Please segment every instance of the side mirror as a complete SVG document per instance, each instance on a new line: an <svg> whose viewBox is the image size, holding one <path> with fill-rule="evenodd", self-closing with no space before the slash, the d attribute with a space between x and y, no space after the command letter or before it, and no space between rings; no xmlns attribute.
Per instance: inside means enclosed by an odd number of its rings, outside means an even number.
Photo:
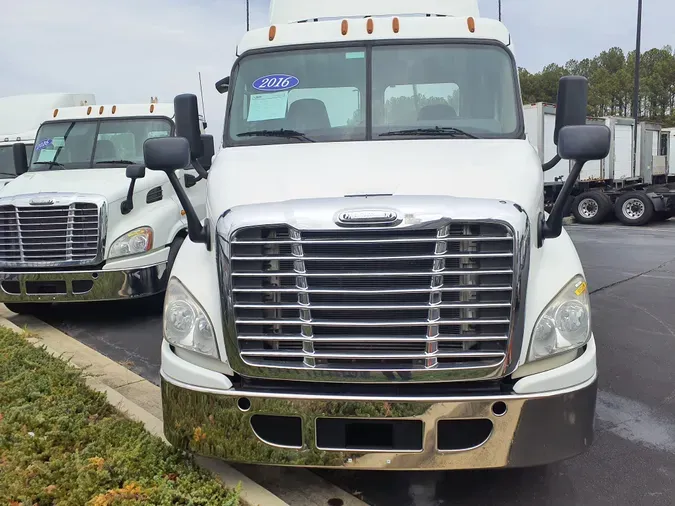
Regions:
<svg viewBox="0 0 675 506"><path fill-rule="evenodd" d="M15 143L12 148L13 150L13 157L14 169L17 176L24 174L28 169L28 160L26 150L26 145L23 143Z"/></svg>
<svg viewBox="0 0 675 506"><path fill-rule="evenodd" d="M586 125L587 119L588 89L588 82L586 78L582 76L565 76L560 79L557 98L556 119L554 134L554 143L558 146L560 132L563 127L572 126Z"/></svg>
<svg viewBox="0 0 675 506"><path fill-rule="evenodd" d="M161 138L152 138L145 140L143 148L145 165L149 170L162 171L169 173L182 169L188 166L190 162L190 146L188 140L183 137L163 137Z"/></svg>
<svg viewBox="0 0 675 506"><path fill-rule="evenodd" d="M133 210L133 197L136 180L145 177L145 165L135 164L127 167L126 172L126 177L131 179L128 190L126 199L120 203L121 212L124 216Z"/></svg>
<svg viewBox="0 0 675 506"><path fill-rule="evenodd" d="M541 217L539 227L539 246L545 240L559 237L562 231L564 212L567 202L586 162L592 160L599 160L605 158L610 153L611 131L606 125L587 125L581 125L565 126L561 128L558 140L558 158L576 161L559 194L547 220Z"/></svg>
<svg viewBox="0 0 675 506"><path fill-rule="evenodd" d="M202 134L201 138L203 145L203 154L199 161L201 165L205 170L209 170L212 164L212 160L215 154L215 145L213 135L207 134Z"/></svg>
<svg viewBox="0 0 675 506"><path fill-rule="evenodd" d="M216 90L221 94L224 94L228 92L229 88L230 77L228 76L216 82L215 85Z"/></svg>
<svg viewBox="0 0 675 506"><path fill-rule="evenodd" d="M561 158L565 160L573 160L586 162L592 160L600 160L608 156L610 150L611 138L611 131L607 126L601 125L585 125L566 126L561 129L558 138L558 153Z"/></svg>
<svg viewBox="0 0 675 506"><path fill-rule="evenodd" d="M200 121L198 107L198 101L196 95L190 94L183 94L177 96L174 100L176 136L185 138L188 141L191 160L199 159L203 153L203 147L201 139Z"/></svg>
<svg viewBox="0 0 675 506"><path fill-rule="evenodd" d="M175 172L177 170L185 168L189 165L191 160L190 145L187 139L183 137L165 137L148 139L144 143L143 149L145 166L150 169L165 172L185 212L188 226L188 233L191 241L205 244L210 252L211 246L209 225L207 220L202 224L184 188L181 184Z"/></svg>

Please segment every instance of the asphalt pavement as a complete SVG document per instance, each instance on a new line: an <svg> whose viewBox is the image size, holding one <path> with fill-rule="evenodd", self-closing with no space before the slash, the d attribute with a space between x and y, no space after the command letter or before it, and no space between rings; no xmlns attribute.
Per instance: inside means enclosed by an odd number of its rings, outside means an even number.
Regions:
<svg viewBox="0 0 675 506"><path fill-rule="evenodd" d="M631 228L613 224L567 227L580 254L592 294L592 323L598 347L599 378L598 421L595 443L587 454L540 470L526 470L419 473L316 471L320 475L375 506L435 506L440 505L487 506L587 506L616 505L673 506L675 500L675 219L647 227ZM53 307L44 317L45 321L157 384L159 380L159 347L161 340L161 312L150 305L116 304Z"/></svg>

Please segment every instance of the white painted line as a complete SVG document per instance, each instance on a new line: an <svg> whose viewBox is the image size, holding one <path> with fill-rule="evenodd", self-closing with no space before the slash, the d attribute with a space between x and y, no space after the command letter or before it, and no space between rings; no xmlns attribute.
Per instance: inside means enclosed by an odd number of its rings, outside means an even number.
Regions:
<svg viewBox="0 0 675 506"><path fill-rule="evenodd" d="M158 387L130 370L51 326L34 317L12 313L0 303L0 325L18 332L27 331L39 337L33 341L36 346L43 346L52 354L69 360L76 367L87 370L89 386L108 395L109 402L128 414L132 418L142 422L148 431L164 439L162 422L161 393ZM241 498L251 506L320 506L333 504L330 499L340 499L342 506L368 506L364 502L308 470L301 468L262 466L245 466L246 474L240 472L223 461L198 457L197 461L216 475L227 486L233 488L238 482L242 483Z"/></svg>

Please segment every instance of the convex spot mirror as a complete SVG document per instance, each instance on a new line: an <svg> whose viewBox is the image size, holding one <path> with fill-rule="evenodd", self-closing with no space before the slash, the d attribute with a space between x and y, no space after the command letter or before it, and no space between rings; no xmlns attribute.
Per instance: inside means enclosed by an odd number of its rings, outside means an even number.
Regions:
<svg viewBox="0 0 675 506"><path fill-rule="evenodd" d="M586 78L582 76L563 76L559 82L556 110L556 120L554 134L554 143L558 146L560 132L562 128L569 126L586 125L587 119L588 89L588 82Z"/></svg>
<svg viewBox="0 0 675 506"><path fill-rule="evenodd" d="M223 94L227 93L229 89L229 87L230 77L228 76L216 82L215 86L218 93Z"/></svg>
<svg viewBox="0 0 675 506"><path fill-rule="evenodd" d="M582 162L593 160L600 160L608 156L610 150L611 136L611 131L607 126L601 125L576 125L574 126L565 126L560 131L558 141L558 153L561 158L565 160L574 160Z"/></svg>
<svg viewBox="0 0 675 506"><path fill-rule="evenodd" d="M126 172L126 177L130 179L138 179L145 177L146 166L138 164L134 164L127 167Z"/></svg>
<svg viewBox="0 0 675 506"><path fill-rule="evenodd" d="M188 140L183 137L165 137L148 139L144 143L143 149L145 166L151 170L167 172L173 172L187 167L190 163L190 146Z"/></svg>

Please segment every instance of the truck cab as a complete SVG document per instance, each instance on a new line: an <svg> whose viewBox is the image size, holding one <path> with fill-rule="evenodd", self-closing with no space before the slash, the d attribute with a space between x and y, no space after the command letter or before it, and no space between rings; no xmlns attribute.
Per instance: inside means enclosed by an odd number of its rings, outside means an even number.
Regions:
<svg viewBox="0 0 675 506"><path fill-rule="evenodd" d="M208 173L206 218L201 221L173 174L189 164L200 151L196 96L175 97L178 137L147 140L144 153L147 168L169 174L189 219L189 236L178 253L165 296L161 375L165 437L177 447L234 462L355 469L428 470L538 466L585 452L592 441L597 384L596 347L591 325L588 287L580 260L562 224L564 202L586 162L606 157L610 140L606 126L586 125L587 83L583 77L565 77L560 83L554 139L558 159L574 161L574 167L551 213L544 212L542 162L526 138L515 54L507 28L499 21L479 17L477 1L379 1L305 2L273 0L269 26L244 35L230 76L216 84L229 95L222 147Z"/></svg>
<svg viewBox="0 0 675 506"><path fill-rule="evenodd" d="M94 94L64 93L48 93L44 94L29 94L4 97L0 97L0 188L11 181L17 176L14 166L13 157L13 144L22 143L26 145L26 154L29 158L32 151L36 133L41 123L49 118L55 108L91 104L95 104L96 100Z"/></svg>
<svg viewBox="0 0 675 506"><path fill-rule="evenodd" d="M20 143L14 146L14 163L20 175L9 185L0 190L0 300L13 312L33 312L44 304L144 298L163 292L176 254L187 232L187 218L166 174L155 172L146 173L143 163L143 145L146 140L174 136L174 106L153 100L147 104L115 104L56 108L38 130L30 154L26 157L27 146ZM213 154L213 138L200 132L200 140L207 148L206 169L196 163L176 173L181 188L189 197L198 216L205 216L205 175Z"/></svg>

